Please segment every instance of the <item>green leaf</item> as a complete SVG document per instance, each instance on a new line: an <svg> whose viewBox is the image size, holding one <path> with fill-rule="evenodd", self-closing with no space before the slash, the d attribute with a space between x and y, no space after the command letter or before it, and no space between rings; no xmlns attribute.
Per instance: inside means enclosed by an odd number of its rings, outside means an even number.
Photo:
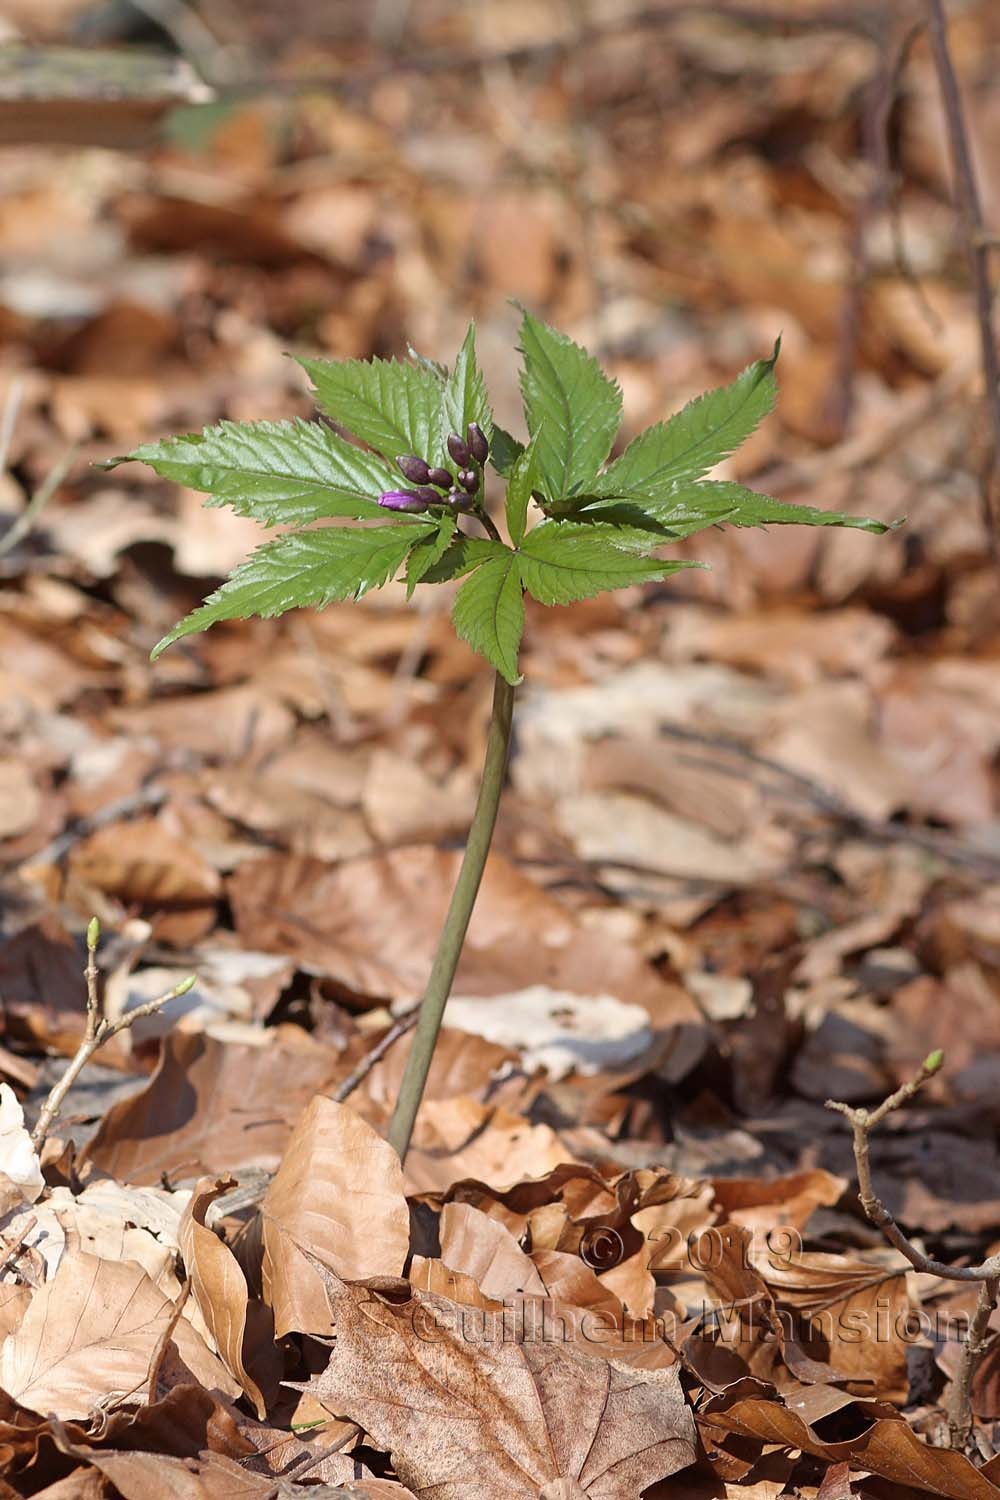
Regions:
<svg viewBox="0 0 1000 1500"><path fill-rule="evenodd" d="M376 456L354 447L321 424L296 420L239 424L227 420L198 434L185 435L138 447L126 458L145 462L166 478L210 494L209 505L230 505L239 514L256 518L265 525L305 523L328 517L385 518L374 498L397 482L392 471Z"/></svg>
<svg viewBox="0 0 1000 1500"><path fill-rule="evenodd" d="M291 608L305 606L323 607L335 600L361 597L365 592L383 585L395 572L412 546L429 533L428 525L394 524L372 528L334 527L288 533L258 548L206 602L172 629L154 648L153 659L175 640L207 628L220 620L278 616Z"/></svg>
<svg viewBox="0 0 1000 1500"><path fill-rule="evenodd" d="M458 533L454 537L438 562L429 566L422 580L426 584L451 581L465 575L497 553L497 549L507 550L502 543Z"/></svg>
<svg viewBox="0 0 1000 1500"><path fill-rule="evenodd" d="M535 440L541 489L553 500L568 498L590 484L608 454L621 420L621 394L618 386L603 373L598 364L586 351L563 335L526 313L522 323L520 337L524 360L521 387L529 433Z"/></svg>
<svg viewBox="0 0 1000 1500"><path fill-rule="evenodd" d="M449 374L448 367L444 364L421 354L409 343L407 349L408 356L414 363L430 372L439 383L443 384L448 378Z"/></svg>
<svg viewBox="0 0 1000 1500"><path fill-rule="evenodd" d="M335 421L392 462L399 455L414 453L431 462L438 462L441 385L439 377L426 366L374 359L341 361L300 360L314 382L317 402Z"/></svg>
<svg viewBox="0 0 1000 1500"><path fill-rule="evenodd" d="M641 557L612 545L607 536L594 534L592 528L557 522L545 522L527 534L520 553L520 575L525 587L536 600L547 605L564 604L591 597L603 591L664 578L684 568L701 565L685 561L666 561Z"/></svg>
<svg viewBox="0 0 1000 1500"><path fill-rule="evenodd" d="M464 439L469 422L476 422L489 440L492 430L492 414L484 380L477 361L475 342L475 325L471 324L445 386L442 407L442 435L454 432Z"/></svg>
<svg viewBox="0 0 1000 1500"><path fill-rule="evenodd" d="M657 493L681 482L696 480L732 453L752 432L774 405L777 391L774 370L781 341L777 341L772 358L751 364L730 385L713 390L694 400L668 420L642 432L594 484L593 493L606 497Z"/></svg>
<svg viewBox="0 0 1000 1500"><path fill-rule="evenodd" d="M455 532L457 518L453 511L443 511L437 521L437 529L421 539L411 550L408 557L406 574L407 584L407 599L411 597L416 586L433 566L439 562L449 545Z"/></svg>
<svg viewBox="0 0 1000 1500"><path fill-rule="evenodd" d="M490 446L490 463L501 476L507 477L517 459L524 450L524 445L494 421Z"/></svg>
<svg viewBox="0 0 1000 1500"><path fill-rule="evenodd" d="M647 496L640 493L619 501L593 504L575 514L574 521L583 522L591 517L625 526L662 528L667 532L660 540L681 539L713 525L724 523L741 527L787 524L848 527L878 534L894 529L899 523L888 524L874 519L780 501L735 483L720 481L703 481L680 486L661 495ZM658 545L654 536L649 544Z"/></svg>
<svg viewBox="0 0 1000 1500"><path fill-rule="evenodd" d="M525 536L527 512L533 489L537 487L538 481L537 472L538 464L536 448L534 442L522 452L515 463L508 482L506 497L506 517L509 534L515 546L520 546Z"/></svg>
<svg viewBox="0 0 1000 1500"><path fill-rule="evenodd" d="M457 592L452 611L452 619L458 635L490 662L509 683L516 685L520 680L517 664L518 650L524 624L524 607L516 553L494 542L495 555L476 569Z"/></svg>

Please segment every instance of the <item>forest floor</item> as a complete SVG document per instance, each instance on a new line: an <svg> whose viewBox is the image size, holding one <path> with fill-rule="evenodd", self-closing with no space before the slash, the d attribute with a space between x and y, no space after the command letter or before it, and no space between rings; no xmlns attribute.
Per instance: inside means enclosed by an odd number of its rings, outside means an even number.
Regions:
<svg viewBox="0 0 1000 1500"><path fill-rule="evenodd" d="M973 1431L955 1437L954 1382L978 1287L914 1269L861 1212L849 1124L824 1102L876 1106L942 1047L945 1065L872 1134L874 1188L917 1249L961 1269L1000 1249L1000 593L984 515L999 503L976 308L934 57L923 30L846 4L590 5L490 0L372 7L382 34L358 30L356 7L216 3L179 38L220 98L172 113L163 136L138 146L128 105L58 114L45 141L13 140L0 154L0 1080L0 1493L73 1500L334 1495L681 1497L1000 1497L1000 1313L971 1383ZM251 550L258 527L134 465L103 473L94 462L214 421L313 415L299 356L451 355L472 316L498 420L519 431L514 300L587 345L621 384L630 434L782 344L778 410L719 472L784 499L907 523L884 537L791 528L707 532L680 548L712 568L559 610L529 605L513 753L496 841L405 1172L383 1139L410 1040L403 1036L340 1104L337 1089L422 991L472 810L488 719L490 673L450 629L448 587L415 613L398 583L359 603L222 627L149 661L149 648ZM1000 14L987 1L957 6L949 34L987 224L1000 225ZM80 1075L36 1160L25 1135L84 1035L87 922L99 917L102 1002L112 1018L196 975L184 998L116 1035ZM115 33L115 9L8 0L0 33L38 45Z"/></svg>

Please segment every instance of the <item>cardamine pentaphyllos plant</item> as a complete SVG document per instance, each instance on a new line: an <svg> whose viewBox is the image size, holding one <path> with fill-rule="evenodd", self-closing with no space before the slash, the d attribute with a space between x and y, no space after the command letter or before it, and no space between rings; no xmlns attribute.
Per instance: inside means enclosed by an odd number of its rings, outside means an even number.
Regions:
<svg viewBox="0 0 1000 1500"><path fill-rule="evenodd" d="M698 563L662 557L662 549L709 526L799 523L886 531L878 521L782 502L734 483L703 477L742 443L774 405L776 355L752 364L731 384L709 392L635 438L616 460L607 461L622 419L622 393L585 349L526 312L520 329L521 381L527 441L516 439L494 422L470 329L451 369L414 354L411 362L304 360L321 412L365 446L347 441L325 423L302 421L223 422L202 432L142 446L107 466L134 459L266 526L292 527L254 552L215 593L157 644L154 658L172 642L221 622L358 598L404 571L408 598L420 587L461 579L451 611L456 631L496 669L493 705L482 779L466 850L425 993L389 1135L400 1156L405 1156L491 841L508 755L526 593L543 605L563 605L613 589L660 579ZM491 470L504 484L505 541L489 507Z"/></svg>

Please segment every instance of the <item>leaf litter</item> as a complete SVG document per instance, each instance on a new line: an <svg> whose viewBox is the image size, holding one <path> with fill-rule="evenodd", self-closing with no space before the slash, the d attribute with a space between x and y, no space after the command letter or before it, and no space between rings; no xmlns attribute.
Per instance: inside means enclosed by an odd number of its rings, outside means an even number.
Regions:
<svg viewBox="0 0 1000 1500"><path fill-rule="evenodd" d="M864 115L880 58L871 36L822 6L610 17L612 33L588 50L556 6L411 7L408 48L389 50L357 23L333 36L310 7L259 2L232 37L225 5L203 7L220 49L237 40L257 73L328 74L334 89L249 97L139 153L90 148L13 145L4 160L1 402L15 404L0 506L8 530L70 442L80 449L34 528L1 557L0 700L0 1457L6 1493L80 1497L364 1495L987 1497L999 1492L995 1328L973 1385L974 1444L952 1450L942 1416L974 1297L908 1267L860 1215L849 1138L824 1098L874 1105L942 1045L948 1067L871 1140L875 1184L908 1234L956 1267L994 1252L1000 1223L997 790L996 587L977 500L983 453L974 312L955 249L949 159L927 42L911 43L892 110L893 202L862 203ZM150 667L148 650L249 549L248 522L138 469L104 476L88 464L166 433L227 421L308 419L306 380L284 351L338 358L447 350L473 310L500 422L516 427L518 392L498 358L515 325L512 296L594 348L621 388L629 434L758 358L784 330L777 413L716 476L791 501L909 521L875 548L851 533L706 531L679 550L713 568L556 611L528 602L523 701L498 839L405 1170L382 1140L410 1043L404 1034L341 1103L335 1094L422 990L467 818L486 718L483 674L434 613L407 613L401 588L313 616L231 625ZM98 914L106 1000L119 1009L199 974L173 1025L125 1032L82 1073L39 1157L28 1133L84 1031L83 929ZM977 2L952 19L951 40L989 212L996 221L997 16ZM51 43L90 5L11 6L15 39ZM467 59L460 69L423 70L421 48Z"/></svg>

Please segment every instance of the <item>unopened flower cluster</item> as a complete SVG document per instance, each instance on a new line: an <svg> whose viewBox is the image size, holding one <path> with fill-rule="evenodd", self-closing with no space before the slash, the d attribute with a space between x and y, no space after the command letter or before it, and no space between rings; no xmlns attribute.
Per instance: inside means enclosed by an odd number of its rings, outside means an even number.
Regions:
<svg viewBox="0 0 1000 1500"><path fill-rule="evenodd" d="M461 512L476 508L483 466L489 454L489 446L485 435L477 423L469 422L464 440L458 433L450 433L446 440L447 454L456 469L431 465L417 455L411 454L398 456L395 462L412 487L387 491L380 496L378 504L390 511L406 513L422 513L433 507L446 507Z"/></svg>

